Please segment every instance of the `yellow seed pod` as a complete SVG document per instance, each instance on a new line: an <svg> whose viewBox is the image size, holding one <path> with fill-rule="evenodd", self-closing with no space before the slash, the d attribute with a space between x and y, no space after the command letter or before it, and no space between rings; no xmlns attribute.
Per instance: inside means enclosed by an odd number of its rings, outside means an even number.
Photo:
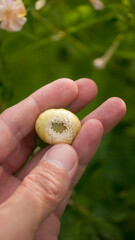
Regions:
<svg viewBox="0 0 135 240"><path fill-rule="evenodd" d="M71 112L65 109L50 109L40 114L36 121L35 128L38 135L43 141L49 144L55 144L62 143L71 144L75 138L79 131L81 127L81 123L77 116L75 115Z"/></svg>

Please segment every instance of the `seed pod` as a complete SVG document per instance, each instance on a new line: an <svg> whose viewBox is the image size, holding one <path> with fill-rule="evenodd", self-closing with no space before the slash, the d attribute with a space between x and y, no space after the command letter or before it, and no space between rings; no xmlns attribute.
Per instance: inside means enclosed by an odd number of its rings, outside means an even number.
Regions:
<svg viewBox="0 0 135 240"><path fill-rule="evenodd" d="M36 121L35 128L38 135L43 141L49 144L55 144L62 143L71 144L75 138L79 131L81 127L81 125L80 121L76 115L69 111L64 109L50 109L40 114Z"/></svg>

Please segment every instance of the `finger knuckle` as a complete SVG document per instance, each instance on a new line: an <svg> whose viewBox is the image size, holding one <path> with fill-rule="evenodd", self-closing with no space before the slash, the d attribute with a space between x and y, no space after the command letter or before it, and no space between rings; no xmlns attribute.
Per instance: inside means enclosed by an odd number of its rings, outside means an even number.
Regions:
<svg viewBox="0 0 135 240"><path fill-rule="evenodd" d="M33 193L35 194L41 199L50 203L55 204L60 201L60 200L64 194L65 190L64 184L63 183L63 179L65 174L62 171L58 170L53 171L53 169L45 170L41 168L36 168L38 169L34 172L30 174L27 177L25 184L32 189Z"/></svg>

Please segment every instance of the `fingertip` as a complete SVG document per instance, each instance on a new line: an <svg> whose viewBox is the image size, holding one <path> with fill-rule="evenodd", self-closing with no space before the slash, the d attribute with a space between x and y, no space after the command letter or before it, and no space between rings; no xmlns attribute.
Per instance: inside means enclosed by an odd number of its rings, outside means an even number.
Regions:
<svg viewBox="0 0 135 240"><path fill-rule="evenodd" d="M66 89L68 89L76 95L74 96L76 96L78 92L78 88L73 80L68 78L61 78L57 80L54 82L58 82L59 85L62 86L63 89L63 85Z"/></svg>
<svg viewBox="0 0 135 240"><path fill-rule="evenodd" d="M78 162L78 157L77 153L73 147L72 146L68 144L61 143L53 146L48 150L42 160L42 161L44 160L48 162L58 166L59 167L61 167L67 171L71 170L75 167L77 166Z"/></svg>
<svg viewBox="0 0 135 240"><path fill-rule="evenodd" d="M123 101L124 100L118 97L113 97L107 100L111 101L111 102L115 107L116 105L118 110L116 111L119 111L120 115L121 113L121 118L122 116L123 118L126 113L126 103Z"/></svg>
<svg viewBox="0 0 135 240"><path fill-rule="evenodd" d="M93 130L92 132L92 134L93 132L96 137L97 139L97 136L101 138L103 135L104 129L103 125L99 120L95 119L90 119L88 120L84 123L86 131L87 132L88 131L89 133L89 129Z"/></svg>
<svg viewBox="0 0 135 240"><path fill-rule="evenodd" d="M81 78L75 81L75 82L78 89L78 93L76 97L72 103L70 104L69 109L74 112L78 112L79 111L86 106L96 97L97 93L98 92L96 83L92 80L87 78Z"/></svg>
<svg viewBox="0 0 135 240"><path fill-rule="evenodd" d="M81 78L77 80L76 83L79 84L80 83L81 85L81 83L85 86L89 87L93 93L93 96L97 97L96 96L98 92L98 88L97 85L92 79L86 78Z"/></svg>

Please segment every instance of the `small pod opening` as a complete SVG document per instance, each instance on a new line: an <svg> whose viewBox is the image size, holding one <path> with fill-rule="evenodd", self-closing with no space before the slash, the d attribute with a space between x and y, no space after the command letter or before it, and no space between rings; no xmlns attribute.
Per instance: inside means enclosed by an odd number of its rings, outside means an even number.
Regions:
<svg viewBox="0 0 135 240"><path fill-rule="evenodd" d="M60 122L62 123L52 123L52 126L51 127L53 130L54 131L57 133L61 133L67 129L67 127L63 124L65 123Z"/></svg>

